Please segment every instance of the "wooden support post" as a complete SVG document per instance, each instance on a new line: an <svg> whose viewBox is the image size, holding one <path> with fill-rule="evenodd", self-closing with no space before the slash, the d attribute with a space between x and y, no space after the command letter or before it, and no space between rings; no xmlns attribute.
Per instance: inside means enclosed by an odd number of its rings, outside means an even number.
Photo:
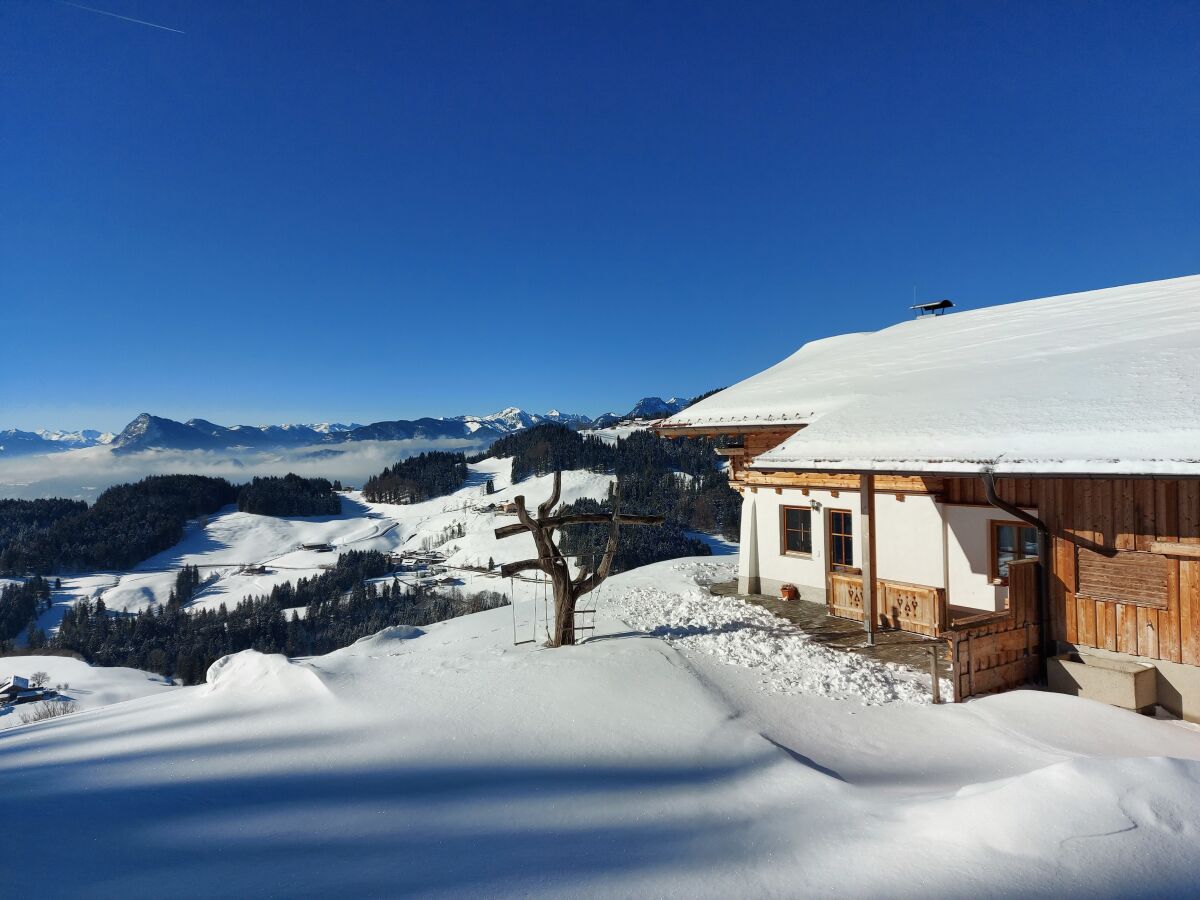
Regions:
<svg viewBox="0 0 1200 900"><path fill-rule="evenodd" d="M861 474L860 479L860 517L865 542L861 552L862 588L864 623L867 645L873 645L876 625L876 593L875 589L876 569L876 553L874 503L874 474Z"/></svg>
<svg viewBox="0 0 1200 900"><path fill-rule="evenodd" d="M935 645L928 648L930 659L931 691L933 704L937 705L941 703L940 692L940 683L938 669L938 649Z"/></svg>

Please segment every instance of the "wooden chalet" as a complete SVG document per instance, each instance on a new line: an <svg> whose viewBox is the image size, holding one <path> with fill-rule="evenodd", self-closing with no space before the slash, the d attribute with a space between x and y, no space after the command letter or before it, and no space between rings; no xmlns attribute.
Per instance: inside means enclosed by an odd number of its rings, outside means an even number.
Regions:
<svg viewBox="0 0 1200 900"><path fill-rule="evenodd" d="M663 421L657 431L668 436L721 436L731 484L743 497L738 589L745 593L795 592L800 600L826 604L829 614L863 621L866 633L895 628L946 641L952 657L955 700L1045 679L1064 656L1102 667L1132 662L1155 669L1157 704L1190 720L1200 720L1200 275L916 319L873 333L842 336L808 344L790 358Z"/></svg>

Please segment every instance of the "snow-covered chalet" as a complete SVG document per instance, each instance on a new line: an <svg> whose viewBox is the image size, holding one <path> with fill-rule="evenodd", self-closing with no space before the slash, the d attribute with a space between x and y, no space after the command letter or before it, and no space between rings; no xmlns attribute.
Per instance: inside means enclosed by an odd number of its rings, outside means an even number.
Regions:
<svg viewBox="0 0 1200 900"><path fill-rule="evenodd" d="M827 606L828 614L864 621L864 630L898 629L949 642L956 699L1040 680L1062 660L1117 672L1154 669L1155 703L1189 719L1200 720L1200 275L917 318L882 330L812 341L783 361L664 420L657 429L667 436L724 436L732 485L744 498L738 584L742 593L786 593Z"/></svg>

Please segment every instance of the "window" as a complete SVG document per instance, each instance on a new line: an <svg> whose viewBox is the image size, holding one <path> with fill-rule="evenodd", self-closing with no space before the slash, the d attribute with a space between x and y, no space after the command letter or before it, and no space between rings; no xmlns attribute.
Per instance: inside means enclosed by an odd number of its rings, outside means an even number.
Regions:
<svg viewBox="0 0 1200 900"><path fill-rule="evenodd" d="M782 507L782 553L791 554L812 555L811 509L807 507Z"/></svg>
<svg viewBox="0 0 1200 900"><path fill-rule="evenodd" d="M991 527L991 547L989 576L994 583L1007 584L1009 563L1015 560L1037 558L1037 530L1020 522L993 521L989 522Z"/></svg>
<svg viewBox="0 0 1200 900"><path fill-rule="evenodd" d="M827 511L829 545L828 548L830 568L853 568L853 538L852 515L849 510L840 510L832 509Z"/></svg>

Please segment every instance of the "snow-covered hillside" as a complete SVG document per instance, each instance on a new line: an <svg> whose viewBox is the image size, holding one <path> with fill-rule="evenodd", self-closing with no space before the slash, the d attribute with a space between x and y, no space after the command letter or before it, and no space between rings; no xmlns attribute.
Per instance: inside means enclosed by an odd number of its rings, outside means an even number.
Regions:
<svg viewBox="0 0 1200 900"><path fill-rule="evenodd" d="M64 685L58 692L57 700L74 702L78 710L82 712L178 689L162 676L132 668L92 666L80 660L70 657L32 655L28 656L0 657L0 684L13 674L30 678L35 672L47 673L49 687ZM0 706L0 730L21 724L21 714L30 708L26 706Z"/></svg>
<svg viewBox="0 0 1200 900"><path fill-rule="evenodd" d="M191 523L180 544L145 561L131 572L62 577L62 587L52 593L53 607L40 618L39 625L52 634L67 606L81 599L103 599L109 610L134 612L167 600L180 566L200 566L203 587L192 605L214 608L224 603L231 607L244 597L267 594L274 585L319 574L345 550L376 550L421 549L427 544L436 544L468 593L490 589L523 596L538 587L526 580L511 582L492 575L468 571L461 567L486 567L490 558L498 564L527 557L534 552L532 538L523 535L497 542L493 531L516 518L483 507L504 504L518 494L526 494L532 507L550 493L551 477L533 477L516 486L511 485L512 460L489 458L472 465L467 485L451 495L412 505L375 504L365 501L359 491L344 494L340 516L279 518L239 512L231 508L207 520ZM613 477L589 472L565 472L563 478L562 502L606 496ZM244 575L239 572L245 565L266 565L266 575ZM329 543L334 551L302 550L301 544ZM443 542L448 531L460 525L464 536ZM496 493L486 496L486 481L492 480Z"/></svg>
<svg viewBox="0 0 1200 900"><path fill-rule="evenodd" d="M580 647L546 650L536 644L513 646L513 629L528 631L533 602L419 629L391 629L321 658L292 662L247 651L214 665L209 683L0 733L0 817L30 847L55 848L55 865L8 865L4 888L14 896L567 896L747 897L752 896L1184 895L1191 893L1200 847L1200 733L1073 698L1023 690L958 706L863 705L797 691L770 667L737 665L684 643L665 617L687 607L711 560L661 563L611 579L597 637ZM760 623L713 622L688 629L696 635L758 630ZM647 633L662 619L666 641Z"/></svg>

